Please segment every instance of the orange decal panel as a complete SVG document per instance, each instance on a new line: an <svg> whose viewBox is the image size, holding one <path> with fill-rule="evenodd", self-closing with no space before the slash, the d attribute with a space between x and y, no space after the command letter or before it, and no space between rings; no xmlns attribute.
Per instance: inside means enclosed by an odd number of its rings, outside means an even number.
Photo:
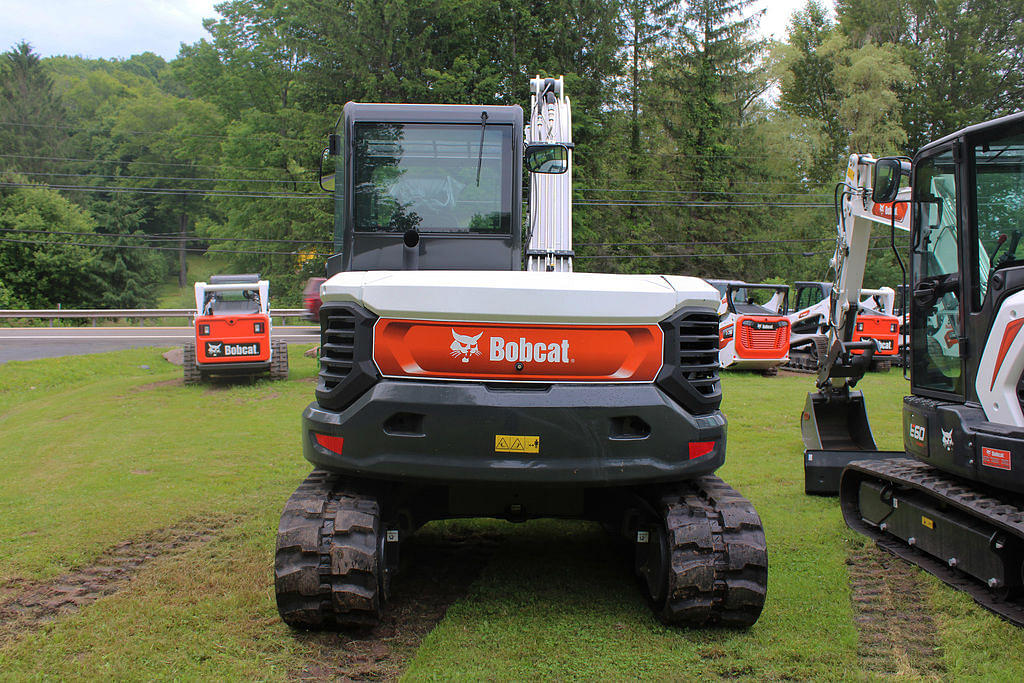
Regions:
<svg viewBox="0 0 1024 683"><path fill-rule="evenodd" d="M271 348L268 316L260 314L246 314L234 316L199 316L195 318L194 330L196 341L196 356L199 363L265 362L269 360ZM256 333L257 325L261 331Z"/></svg>
<svg viewBox="0 0 1024 683"><path fill-rule="evenodd" d="M852 341L858 341L873 339L879 344L875 356L894 356L899 354L899 318L895 316L874 315L859 313L856 319L855 330L852 337ZM853 350L853 355L859 355L864 352L860 350ZM892 331L894 324L896 331Z"/></svg>
<svg viewBox="0 0 1024 683"><path fill-rule="evenodd" d="M879 217L891 220L893 216L894 206L895 205L896 222L902 222L906 216L909 204L906 202L900 202L898 203L881 203L875 204L872 208L872 214Z"/></svg>
<svg viewBox="0 0 1024 683"><path fill-rule="evenodd" d="M444 321L399 320L381 318L374 327L373 358L382 375L389 377L410 377L478 380L589 382L645 382L654 380L661 368L663 356L663 333L657 325L595 326L568 326L490 323L456 323Z"/></svg>
<svg viewBox="0 0 1024 683"><path fill-rule="evenodd" d="M790 338L790 330L788 318L778 316L762 316L739 316L736 321L736 333L735 351L738 358L745 359L769 360L785 358L788 354Z"/></svg>

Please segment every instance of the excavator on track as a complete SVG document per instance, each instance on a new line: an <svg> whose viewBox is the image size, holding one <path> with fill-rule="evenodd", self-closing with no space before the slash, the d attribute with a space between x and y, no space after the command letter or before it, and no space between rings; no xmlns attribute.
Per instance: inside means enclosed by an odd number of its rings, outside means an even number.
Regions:
<svg viewBox="0 0 1024 683"><path fill-rule="evenodd" d="M842 513L848 525L893 553L926 570L1014 624L1024 625L1024 408L1024 251L1018 251L1024 228L1024 112L965 128L923 147L912 159L851 155L845 182L838 189L840 219L828 354L801 418L808 492L838 489ZM878 452L871 434L862 393L854 389L874 354L874 342L851 341L872 224L889 224L892 250L896 251L895 229L909 230L909 375L911 394L903 399L903 451Z"/></svg>
<svg viewBox="0 0 1024 683"><path fill-rule="evenodd" d="M321 186L334 185L336 254L327 261L328 280L322 284L320 367L314 400L302 414L303 455L316 467L286 503L277 534L275 583L278 611L296 629L345 628L375 623L388 600L403 541L430 520L461 517L493 517L517 522L542 517L593 520L622 538L643 591L659 618L673 625L749 627L761 614L767 588L767 554L762 524L752 504L712 473L725 462L726 434L718 372L718 292L701 279L679 276L572 273L570 104L561 78L533 78L526 126L520 106L347 104L322 160ZM529 219L523 255L521 217L524 160L529 174Z"/></svg>

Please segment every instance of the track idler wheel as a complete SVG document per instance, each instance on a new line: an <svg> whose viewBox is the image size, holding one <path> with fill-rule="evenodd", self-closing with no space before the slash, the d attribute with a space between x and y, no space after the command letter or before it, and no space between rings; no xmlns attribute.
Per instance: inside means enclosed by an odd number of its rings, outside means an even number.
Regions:
<svg viewBox="0 0 1024 683"><path fill-rule="evenodd" d="M386 533L381 524L379 503L375 497L346 486L344 481L322 470L314 470L287 501L279 526L275 559L275 588L278 610L283 620L292 627L307 629L327 629L370 626L377 623L389 592L390 572L383 569Z"/></svg>
<svg viewBox="0 0 1024 683"><path fill-rule="evenodd" d="M751 504L718 477L705 476L649 502L661 517L638 529L636 543L636 570L654 611L664 623L689 627L723 626L745 628L754 624L761 614L767 591L767 557L765 537L759 517Z"/></svg>

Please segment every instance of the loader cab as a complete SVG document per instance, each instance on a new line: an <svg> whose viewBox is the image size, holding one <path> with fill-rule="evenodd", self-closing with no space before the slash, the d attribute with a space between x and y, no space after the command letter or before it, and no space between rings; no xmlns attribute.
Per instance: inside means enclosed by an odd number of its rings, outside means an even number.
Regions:
<svg viewBox="0 0 1024 683"><path fill-rule="evenodd" d="M268 313L268 300L269 284L261 279L258 274L246 274L242 275L211 275L206 286L196 287L197 314L203 316L250 315Z"/></svg>
<svg viewBox="0 0 1024 683"><path fill-rule="evenodd" d="M808 309L826 299L829 298L832 288L832 283L822 282L797 281L794 285L796 292L794 300L794 307L796 311Z"/></svg>
<svg viewBox="0 0 1024 683"><path fill-rule="evenodd" d="M347 103L325 154L321 177L321 186L332 191L334 199L334 255L328 260L327 275L350 270L515 270L520 268L521 252L523 136L523 112L519 106L369 104ZM548 159L548 166L557 171L557 159Z"/></svg>
<svg viewBox="0 0 1024 683"><path fill-rule="evenodd" d="M793 322L792 333L801 335L820 334L827 325L828 302L832 291L832 283L807 281L799 281L794 283L794 309L791 313L796 316Z"/></svg>

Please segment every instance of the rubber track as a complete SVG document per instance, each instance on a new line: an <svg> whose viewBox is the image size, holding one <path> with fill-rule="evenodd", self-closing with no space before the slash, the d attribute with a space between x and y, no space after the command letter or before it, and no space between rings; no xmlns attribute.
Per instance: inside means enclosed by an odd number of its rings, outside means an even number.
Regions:
<svg viewBox="0 0 1024 683"><path fill-rule="evenodd" d="M967 593L979 604L1017 626L1024 626L1024 602L1021 598L1007 599L991 591L982 583L924 552L907 545L901 540L864 521L859 513L858 500L859 483L866 479L872 479L923 492L939 503L944 503L975 519L992 526L1024 542L1024 507L1008 503L961 480L946 475L924 463L904 458L895 458L887 460L851 462L844 471L840 487L840 504L845 521L850 528L872 539L881 548L929 572L950 586Z"/></svg>
<svg viewBox="0 0 1024 683"><path fill-rule="evenodd" d="M288 358L288 346L286 341L281 339L274 339L272 342L272 358L270 370L270 380L282 380L287 379L289 371Z"/></svg>
<svg viewBox="0 0 1024 683"><path fill-rule="evenodd" d="M307 629L329 629L374 625L379 620L383 601L381 592L378 541L380 530L379 508L375 498L346 489L338 477L322 470L314 470L287 501L279 524L275 560L275 588L279 613L289 626Z"/></svg>
<svg viewBox="0 0 1024 683"><path fill-rule="evenodd" d="M767 554L765 537L759 516L748 501L718 477L706 476L690 482L692 486L681 495L666 495L661 500L671 558L666 599L658 614L665 623L691 627L700 627L718 625L743 628L753 625L762 611L767 591Z"/></svg>
<svg viewBox="0 0 1024 683"><path fill-rule="evenodd" d="M882 360L877 359L872 361L870 369L873 372L879 372L884 373L889 372L892 364L892 363L889 359Z"/></svg>
<svg viewBox="0 0 1024 683"><path fill-rule="evenodd" d="M815 348L815 354L803 350L806 346L799 349L790 349L790 360L782 366L785 369L795 372L810 374L814 374L818 372L819 368L819 359L826 357L828 352L827 337L821 336L817 336L811 340Z"/></svg>
<svg viewBox="0 0 1024 683"><path fill-rule="evenodd" d="M183 355L182 360L184 377L183 378L184 384L189 385L198 384L202 378L199 369L196 364L196 348L194 342L186 342L183 347Z"/></svg>

